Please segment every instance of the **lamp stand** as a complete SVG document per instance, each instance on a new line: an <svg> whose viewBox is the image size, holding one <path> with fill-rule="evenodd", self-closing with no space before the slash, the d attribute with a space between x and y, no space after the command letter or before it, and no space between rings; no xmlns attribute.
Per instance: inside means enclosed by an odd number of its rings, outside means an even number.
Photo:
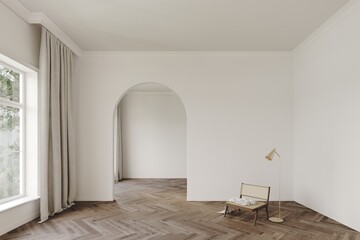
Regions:
<svg viewBox="0 0 360 240"><path fill-rule="evenodd" d="M278 213L279 211L279 216L277 217L270 217L268 220L275 223L283 223L284 221L281 217L281 198L280 200L281 194L281 159L278 153L275 150L275 154L277 154L279 158L279 191L278 189L279 195L279 208Z"/></svg>

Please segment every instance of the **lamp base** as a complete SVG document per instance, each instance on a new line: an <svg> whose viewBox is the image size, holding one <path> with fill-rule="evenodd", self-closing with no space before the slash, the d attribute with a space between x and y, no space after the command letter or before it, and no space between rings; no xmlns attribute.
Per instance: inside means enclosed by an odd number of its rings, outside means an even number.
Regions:
<svg viewBox="0 0 360 240"><path fill-rule="evenodd" d="M283 219L276 217L270 217L268 220L275 223L282 223L285 221Z"/></svg>

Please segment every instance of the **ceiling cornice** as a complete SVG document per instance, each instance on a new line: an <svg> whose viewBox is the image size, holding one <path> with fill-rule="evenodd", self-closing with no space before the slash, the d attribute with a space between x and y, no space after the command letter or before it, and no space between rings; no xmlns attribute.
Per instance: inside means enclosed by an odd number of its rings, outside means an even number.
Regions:
<svg viewBox="0 0 360 240"><path fill-rule="evenodd" d="M20 17L30 24L39 24L45 27L69 48L78 56L80 56L83 54L83 50L64 32L48 17L43 13L35 12L31 12L25 7L17 0L0 0L15 13Z"/></svg>
<svg viewBox="0 0 360 240"><path fill-rule="evenodd" d="M346 4L331 17L322 25L309 36L304 40L296 47L292 50L293 55L295 56L302 52L304 50L318 39L324 35L330 30L338 24L340 23L356 9L360 7L360 0L351 0Z"/></svg>
<svg viewBox="0 0 360 240"><path fill-rule="evenodd" d="M177 55L182 56L187 56L192 55L197 56L208 55L212 55L217 56L215 55L227 56L225 55L234 56L262 56L267 55L272 56L276 55L277 56L291 56L292 53L289 51L83 51L83 56L135 56L140 55L138 56L149 55L168 55L173 56Z"/></svg>

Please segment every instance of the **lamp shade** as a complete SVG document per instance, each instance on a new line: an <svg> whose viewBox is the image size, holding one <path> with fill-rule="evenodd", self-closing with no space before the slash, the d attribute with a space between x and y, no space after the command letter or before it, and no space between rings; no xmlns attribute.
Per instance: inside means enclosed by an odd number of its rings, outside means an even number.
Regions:
<svg viewBox="0 0 360 240"><path fill-rule="evenodd" d="M275 153L277 154L275 147L272 151L271 149L271 152L265 156L266 159L270 161L272 161L273 157Z"/></svg>

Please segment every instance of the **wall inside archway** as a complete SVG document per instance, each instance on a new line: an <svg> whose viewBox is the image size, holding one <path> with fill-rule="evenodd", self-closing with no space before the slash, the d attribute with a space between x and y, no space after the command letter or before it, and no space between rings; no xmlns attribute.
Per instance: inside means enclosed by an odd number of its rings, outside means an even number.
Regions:
<svg viewBox="0 0 360 240"><path fill-rule="evenodd" d="M187 117L187 200L224 200L238 195L241 182L246 182L263 185L270 185L272 189L271 199L276 199L278 188L278 161L265 161L264 156L275 146L282 157L282 196L284 200L292 200L293 146L293 131L292 98L293 94L292 75L292 61L290 53L97 53L86 53L78 63L80 75L77 99L78 106L77 133L77 183L78 191L77 200L113 200L113 112L118 100L130 87L143 82L155 82L164 84L176 92L184 104Z"/></svg>
<svg viewBox="0 0 360 240"><path fill-rule="evenodd" d="M149 83L133 86L126 95L121 99L120 106L120 118L122 138L122 165L124 178L186 178L186 114L182 103L178 96L171 90L159 84Z"/></svg>

